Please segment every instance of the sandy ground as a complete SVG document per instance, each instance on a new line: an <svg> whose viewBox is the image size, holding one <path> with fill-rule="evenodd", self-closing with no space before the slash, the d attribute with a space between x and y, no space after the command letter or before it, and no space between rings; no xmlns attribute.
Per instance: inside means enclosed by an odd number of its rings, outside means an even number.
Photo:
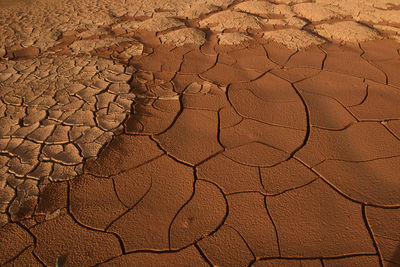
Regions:
<svg viewBox="0 0 400 267"><path fill-rule="evenodd" d="M0 0L0 266L354 266L400 266L400 0L299 0L245 1L225 0L57 1L13 2Z"/></svg>

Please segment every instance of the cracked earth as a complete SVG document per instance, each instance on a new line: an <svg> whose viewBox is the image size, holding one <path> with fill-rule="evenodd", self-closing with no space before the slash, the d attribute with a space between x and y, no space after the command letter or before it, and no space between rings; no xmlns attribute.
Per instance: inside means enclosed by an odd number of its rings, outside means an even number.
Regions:
<svg viewBox="0 0 400 267"><path fill-rule="evenodd" d="M0 1L0 266L368 266L400 266L400 0L285 0L263 1L224 0L58 1Z"/></svg>

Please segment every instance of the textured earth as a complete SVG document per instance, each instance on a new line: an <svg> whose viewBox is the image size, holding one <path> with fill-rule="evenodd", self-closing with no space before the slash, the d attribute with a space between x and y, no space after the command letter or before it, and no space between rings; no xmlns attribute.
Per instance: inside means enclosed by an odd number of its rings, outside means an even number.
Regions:
<svg viewBox="0 0 400 267"><path fill-rule="evenodd" d="M265 1L221 0L100 0L18 1L0 0L0 266L335 266L400 266L400 0L283 0Z"/></svg>

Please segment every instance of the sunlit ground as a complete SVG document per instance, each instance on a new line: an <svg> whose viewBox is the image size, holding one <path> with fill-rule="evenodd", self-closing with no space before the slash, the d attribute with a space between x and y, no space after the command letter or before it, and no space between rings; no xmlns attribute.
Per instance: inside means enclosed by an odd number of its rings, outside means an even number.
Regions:
<svg viewBox="0 0 400 267"><path fill-rule="evenodd" d="M5 7L7 7L15 5L28 4L30 4L34 1L30 0L0 0L0 8Z"/></svg>

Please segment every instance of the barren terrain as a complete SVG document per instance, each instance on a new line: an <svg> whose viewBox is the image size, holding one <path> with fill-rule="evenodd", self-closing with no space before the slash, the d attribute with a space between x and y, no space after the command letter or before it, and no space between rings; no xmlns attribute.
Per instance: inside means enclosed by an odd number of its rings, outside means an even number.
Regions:
<svg viewBox="0 0 400 267"><path fill-rule="evenodd" d="M0 266L351 266L400 266L400 0L284 0L262 1L214 0L138 0L24 1L0 1Z"/></svg>

